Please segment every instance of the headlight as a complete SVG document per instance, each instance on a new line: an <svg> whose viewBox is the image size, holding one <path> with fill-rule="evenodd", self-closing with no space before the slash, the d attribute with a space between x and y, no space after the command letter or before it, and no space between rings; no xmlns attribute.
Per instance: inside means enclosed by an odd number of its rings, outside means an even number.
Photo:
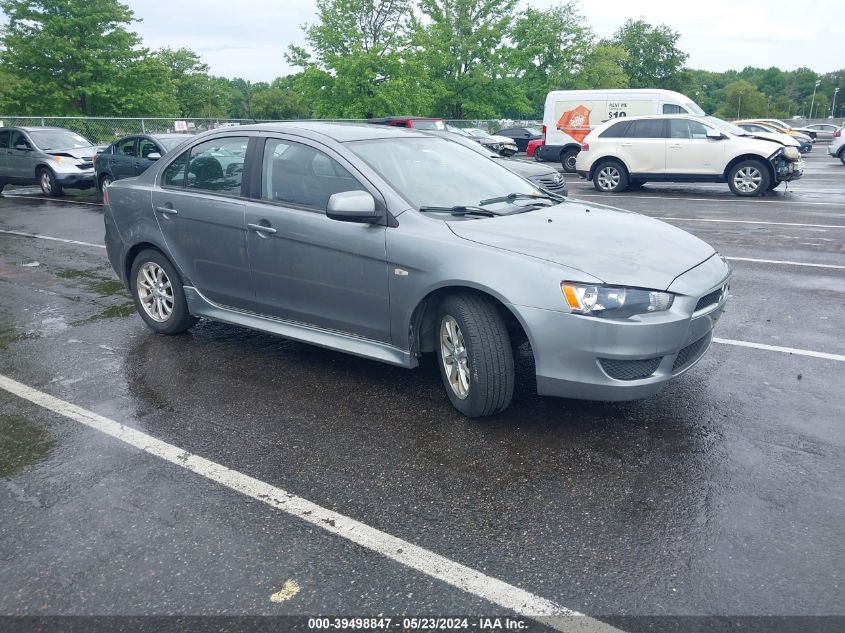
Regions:
<svg viewBox="0 0 845 633"><path fill-rule="evenodd" d="M561 282L561 290L568 305L572 312L595 317L614 318L626 318L634 315L669 310L675 297L672 293L631 288L580 284Z"/></svg>
<svg viewBox="0 0 845 633"><path fill-rule="evenodd" d="M800 153L798 148L792 146L784 147L783 154L786 159L795 161L800 159Z"/></svg>

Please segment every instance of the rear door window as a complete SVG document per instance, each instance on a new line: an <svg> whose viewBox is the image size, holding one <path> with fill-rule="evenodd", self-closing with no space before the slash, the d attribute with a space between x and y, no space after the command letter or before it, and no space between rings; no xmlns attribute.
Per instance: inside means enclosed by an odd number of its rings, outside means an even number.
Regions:
<svg viewBox="0 0 845 633"><path fill-rule="evenodd" d="M187 169L186 188L228 195L241 196L241 190L245 159L248 142L248 137L224 137L203 142L191 148Z"/></svg>
<svg viewBox="0 0 845 633"><path fill-rule="evenodd" d="M626 136L628 128L632 125L633 121L622 121L610 126L599 135L600 138L620 138Z"/></svg>
<svg viewBox="0 0 845 633"><path fill-rule="evenodd" d="M309 146L289 141L277 139L268 139L265 145L262 168L262 199L273 202L290 204L322 211L326 210L329 197L336 193L355 190L366 190L347 169L329 155Z"/></svg>
<svg viewBox="0 0 845 633"><path fill-rule="evenodd" d="M627 129L626 138L665 138L665 125L666 121L662 119L646 119L644 120L631 121L631 126Z"/></svg>

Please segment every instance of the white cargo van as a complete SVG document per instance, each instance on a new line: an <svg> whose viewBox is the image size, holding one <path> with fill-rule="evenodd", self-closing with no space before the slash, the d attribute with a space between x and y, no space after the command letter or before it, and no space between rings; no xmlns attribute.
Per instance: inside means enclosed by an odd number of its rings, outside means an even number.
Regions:
<svg viewBox="0 0 845 633"><path fill-rule="evenodd" d="M697 104L681 93L659 89L609 89L605 90L562 90L550 92L546 98L543 121L544 145L535 152L535 159L561 162L566 172L574 172L576 159L582 139L595 127L611 119L629 116L687 113L700 116L706 114Z"/></svg>

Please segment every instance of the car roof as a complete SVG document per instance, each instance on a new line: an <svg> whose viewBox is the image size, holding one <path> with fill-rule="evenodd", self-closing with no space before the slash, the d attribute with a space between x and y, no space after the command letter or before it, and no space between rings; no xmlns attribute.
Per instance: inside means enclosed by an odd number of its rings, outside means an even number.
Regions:
<svg viewBox="0 0 845 633"><path fill-rule="evenodd" d="M203 133L192 138L204 138L215 133L224 132L231 134L241 131L275 132L292 134L302 136L316 140L330 139L341 143L353 141L411 137L426 138L424 134L409 128L380 125L372 125L364 123L345 123L310 121L294 122L263 123L219 129Z"/></svg>
<svg viewBox="0 0 845 633"><path fill-rule="evenodd" d="M368 123L382 123L397 122L420 121L436 121L443 120L438 117L401 116L390 116L388 117L372 118L368 119Z"/></svg>
<svg viewBox="0 0 845 633"><path fill-rule="evenodd" d="M52 126L9 126L11 127L1 129L16 129L25 131L29 132L36 131L43 131L56 130L69 131L75 133L73 130L69 130L65 128L58 127Z"/></svg>

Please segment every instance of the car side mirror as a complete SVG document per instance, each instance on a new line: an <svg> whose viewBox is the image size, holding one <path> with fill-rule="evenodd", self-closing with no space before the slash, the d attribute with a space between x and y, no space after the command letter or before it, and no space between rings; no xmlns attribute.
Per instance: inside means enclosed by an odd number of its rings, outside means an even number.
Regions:
<svg viewBox="0 0 845 633"><path fill-rule="evenodd" d="M14 149L21 151L30 151L31 148L26 144L22 143L15 145Z"/></svg>
<svg viewBox="0 0 845 633"><path fill-rule="evenodd" d="M374 197L366 191L354 190L336 193L330 196L327 206L326 214L329 218L340 221L366 223L376 222L381 217L377 211Z"/></svg>
<svg viewBox="0 0 845 633"><path fill-rule="evenodd" d="M161 158L161 154L157 152L150 152L146 157L147 159L152 160L157 160Z"/></svg>
<svg viewBox="0 0 845 633"><path fill-rule="evenodd" d="M708 129L706 133L706 138L713 140L721 140L727 137L718 130Z"/></svg>

